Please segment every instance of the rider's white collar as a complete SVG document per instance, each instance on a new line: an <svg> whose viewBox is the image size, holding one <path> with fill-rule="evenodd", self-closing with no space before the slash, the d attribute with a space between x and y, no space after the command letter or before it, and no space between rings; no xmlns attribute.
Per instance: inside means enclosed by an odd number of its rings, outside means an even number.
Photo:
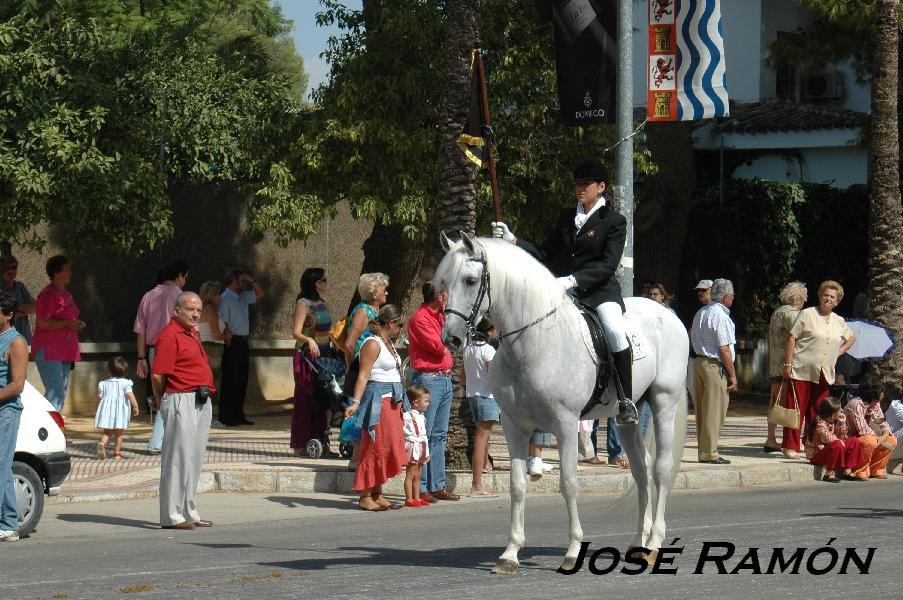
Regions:
<svg viewBox="0 0 903 600"><path fill-rule="evenodd" d="M606 202L604 196L600 196L598 200L590 210L589 213L584 213L583 205L579 202L577 204L576 214L574 220L576 228L579 231L588 219L603 206L605 206Z"/></svg>

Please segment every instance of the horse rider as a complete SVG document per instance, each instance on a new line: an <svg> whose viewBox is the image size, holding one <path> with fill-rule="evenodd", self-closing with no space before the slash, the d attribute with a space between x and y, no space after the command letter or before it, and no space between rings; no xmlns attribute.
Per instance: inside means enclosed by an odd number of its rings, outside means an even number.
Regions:
<svg viewBox="0 0 903 600"><path fill-rule="evenodd" d="M622 424L636 424L638 419L637 407L632 400L632 358L623 318L625 308L620 286L615 276L624 248L626 237L626 218L611 208L604 195L607 188L608 176L606 169L597 159L585 159L575 166L573 177L577 201L576 207L564 209L560 212L556 225L542 245L538 247L521 238L517 238L502 221L491 223L493 236L518 245L546 265L557 277L557 281L563 288L585 304L594 307L603 325L604 334L613 354L618 398L618 421Z"/></svg>

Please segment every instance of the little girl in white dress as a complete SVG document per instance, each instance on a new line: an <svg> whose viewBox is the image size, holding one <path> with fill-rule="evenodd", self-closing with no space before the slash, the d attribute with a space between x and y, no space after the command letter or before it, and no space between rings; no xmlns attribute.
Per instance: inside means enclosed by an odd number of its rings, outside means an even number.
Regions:
<svg viewBox="0 0 903 600"><path fill-rule="evenodd" d="M419 386L412 386L407 391L408 399L411 405L411 410L403 414L403 426L404 442L407 464L404 486L406 498L405 507L420 507L429 506L429 502L420 498L420 481L423 464L429 461L429 446L426 426L425 413L430 403L430 393L426 388Z"/></svg>
<svg viewBox="0 0 903 600"><path fill-rule="evenodd" d="M123 431L129 426L130 418L139 414L138 404L132 390L134 382L124 377L128 372L128 363L119 355L108 362L108 367L111 377L98 383L99 404L97 410L95 420L95 428L103 429L103 433L97 445L97 455L99 460L104 460L106 456L106 445L111 435L115 438L114 451L114 458L122 458Z"/></svg>

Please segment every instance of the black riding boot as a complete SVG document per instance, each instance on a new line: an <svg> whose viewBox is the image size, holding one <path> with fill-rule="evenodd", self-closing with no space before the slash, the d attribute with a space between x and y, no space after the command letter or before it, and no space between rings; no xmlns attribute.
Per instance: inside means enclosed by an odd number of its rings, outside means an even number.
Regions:
<svg viewBox="0 0 903 600"><path fill-rule="evenodd" d="M631 351L629 348L622 351L613 353L613 361L617 376L616 380L618 384L618 413L617 422L626 425L633 425L637 424L639 416L637 407L631 399L632 393L632 360Z"/></svg>

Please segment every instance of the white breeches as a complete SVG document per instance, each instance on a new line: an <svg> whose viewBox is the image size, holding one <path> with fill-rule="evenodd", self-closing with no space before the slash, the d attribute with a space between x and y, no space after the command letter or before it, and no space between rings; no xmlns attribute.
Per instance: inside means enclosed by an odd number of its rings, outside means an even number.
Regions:
<svg viewBox="0 0 903 600"><path fill-rule="evenodd" d="M604 334L612 352L619 352L628 349L629 344L624 324L623 312L621 306L615 302L606 302L596 307L596 311L602 323Z"/></svg>

